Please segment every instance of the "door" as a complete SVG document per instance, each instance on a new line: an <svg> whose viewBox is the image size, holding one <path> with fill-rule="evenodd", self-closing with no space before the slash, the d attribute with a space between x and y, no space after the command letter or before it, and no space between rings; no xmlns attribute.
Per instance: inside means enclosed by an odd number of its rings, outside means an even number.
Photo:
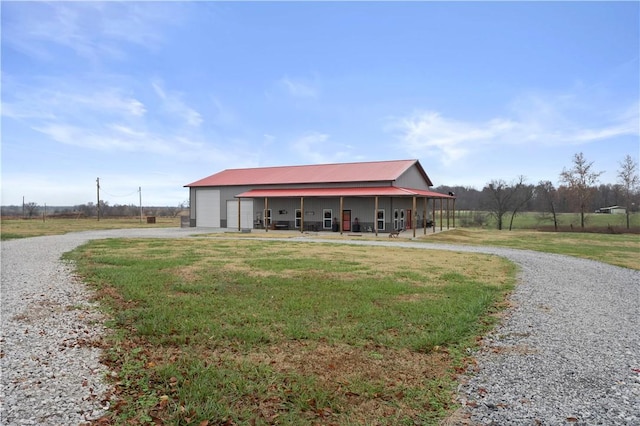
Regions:
<svg viewBox="0 0 640 426"><path fill-rule="evenodd" d="M198 189L196 192L196 226L201 227L211 227L220 228L220 212L221 208L220 203L220 190L204 189Z"/></svg>
<svg viewBox="0 0 640 426"><path fill-rule="evenodd" d="M333 220L332 209L323 209L323 229L332 229L332 222Z"/></svg>
<svg viewBox="0 0 640 426"><path fill-rule="evenodd" d="M379 209L377 213L377 227L378 231L383 230L385 230L385 210L383 209Z"/></svg>
<svg viewBox="0 0 640 426"><path fill-rule="evenodd" d="M244 229L249 229L253 228L253 200L241 200L240 209L240 226ZM238 228L238 200L227 200L227 228Z"/></svg>
<svg viewBox="0 0 640 426"><path fill-rule="evenodd" d="M343 210L343 231L351 231L351 210Z"/></svg>
<svg viewBox="0 0 640 426"><path fill-rule="evenodd" d="M295 209L295 228L298 229L301 227L302 217L302 213L301 209Z"/></svg>

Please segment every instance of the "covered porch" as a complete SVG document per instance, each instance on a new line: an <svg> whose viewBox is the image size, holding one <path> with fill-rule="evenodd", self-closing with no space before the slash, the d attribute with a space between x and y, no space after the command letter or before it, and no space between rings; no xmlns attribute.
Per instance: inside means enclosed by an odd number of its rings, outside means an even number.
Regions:
<svg viewBox="0 0 640 426"><path fill-rule="evenodd" d="M455 196L425 190L386 186L384 187L357 187L253 189L236 195L238 202L238 215L237 220L238 230L242 230L242 199L252 199L262 213L257 213L254 227L264 228L265 232L275 229L294 229L301 232L310 231L325 231L358 233L362 232L381 233L397 234L410 231L415 238L419 229L425 234L430 226L433 233L439 225L440 231L445 227L455 226ZM228 218L230 225L233 218ZM277 211L277 218L273 211Z"/></svg>

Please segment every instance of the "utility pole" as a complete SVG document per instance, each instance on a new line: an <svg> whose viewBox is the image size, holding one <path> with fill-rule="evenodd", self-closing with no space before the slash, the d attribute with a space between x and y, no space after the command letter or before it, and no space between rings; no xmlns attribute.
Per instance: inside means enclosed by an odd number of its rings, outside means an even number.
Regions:
<svg viewBox="0 0 640 426"><path fill-rule="evenodd" d="M97 184L97 219L99 222L100 218L100 189L99 176L96 180Z"/></svg>
<svg viewBox="0 0 640 426"><path fill-rule="evenodd" d="M142 218L143 214L142 205L141 188L140 186L139 188L139 195L140 213L140 223L142 223Z"/></svg>

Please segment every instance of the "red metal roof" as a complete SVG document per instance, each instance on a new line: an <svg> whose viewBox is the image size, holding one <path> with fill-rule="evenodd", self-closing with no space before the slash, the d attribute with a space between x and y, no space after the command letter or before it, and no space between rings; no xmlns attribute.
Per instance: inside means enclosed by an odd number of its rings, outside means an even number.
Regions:
<svg viewBox="0 0 640 426"><path fill-rule="evenodd" d="M393 161L346 163L274 167L234 169L228 169L189 184L184 187L223 186L269 185L305 184L359 182L380 182L385 181L392 182L399 178L402 174L415 164L429 186L433 185L417 160L399 160Z"/></svg>
<svg viewBox="0 0 640 426"><path fill-rule="evenodd" d="M363 197L386 196L402 197L403 196L415 196L431 198L456 198L451 196L431 191L404 188L389 186L383 187L330 188L293 188L271 189L255 189L236 195L236 198L287 198L310 197L316 197L320 198L327 197Z"/></svg>

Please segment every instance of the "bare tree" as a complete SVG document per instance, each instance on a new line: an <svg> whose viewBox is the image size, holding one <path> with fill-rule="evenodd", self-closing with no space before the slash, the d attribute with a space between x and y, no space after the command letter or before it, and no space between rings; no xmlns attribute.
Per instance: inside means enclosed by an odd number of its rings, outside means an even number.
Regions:
<svg viewBox="0 0 640 426"><path fill-rule="evenodd" d="M512 212L509 227L509 229L511 232L514 219L518 212L533 198L534 194L534 187L530 185L525 185L526 177L521 175L513 188L514 194L511 210Z"/></svg>
<svg viewBox="0 0 640 426"><path fill-rule="evenodd" d="M564 168L560 176L560 180L567 184L569 190L573 198L579 207L581 222L581 228L584 229L585 225L585 214L590 198L593 196L594 186L598 181L599 176L604 172L596 172L592 170L593 162L588 162L584 157L583 152L574 155L573 162L573 167L569 169Z"/></svg>
<svg viewBox="0 0 640 426"><path fill-rule="evenodd" d="M38 204L34 202L30 202L23 205L27 214L30 219L36 212L38 208Z"/></svg>
<svg viewBox="0 0 640 426"><path fill-rule="evenodd" d="M551 181L540 181L536 189L537 196L539 195L546 205L545 210L548 209L552 216L555 232L558 228L557 209L558 195L557 191Z"/></svg>
<svg viewBox="0 0 640 426"><path fill-rule="evenodd" d="M511 209L511 202L515 193L511 187L503 180L499 179L500 180L491 180L483 190L486 207L489 212L489 214L495 218L497 222L497 229L502 231L503 225L503 217Z"/></svg>
<svg viewBox="0 0 640 426"><path fill-rule="evenodd" d="M630 227L630 211L632 195L636 187L640 186L640 178L637 172L638 164L634 162L631 156L627 154L622 162L620 162L620 168L618 171L618 183L622 186L626 210L626 226L628 230Z"/></svg>

